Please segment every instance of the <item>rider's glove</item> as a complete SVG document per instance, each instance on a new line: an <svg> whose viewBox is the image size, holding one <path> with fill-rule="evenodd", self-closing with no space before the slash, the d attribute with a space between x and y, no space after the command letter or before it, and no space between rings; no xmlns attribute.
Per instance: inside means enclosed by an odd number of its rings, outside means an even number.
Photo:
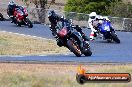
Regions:
<svg viewBox="0 0 132 87"><path fill-rule="evenodd" d="M94 30L92 31L96 33L97 31L98 30Z"/></svg>

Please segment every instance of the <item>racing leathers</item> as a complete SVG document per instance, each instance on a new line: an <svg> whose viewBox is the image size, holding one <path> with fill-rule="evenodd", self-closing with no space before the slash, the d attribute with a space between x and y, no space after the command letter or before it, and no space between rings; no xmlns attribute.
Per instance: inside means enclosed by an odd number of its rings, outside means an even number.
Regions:
<svg viewBox="0 0 132 87"><path fill-rule="evenodd" d="M98 25L101 24L102 24L103 20L103 19L98 16L99 17L97 17L94 19L89 18L88 23L89 26L91 30L90 36L90 40L94 40L96 38L98 29Z"/></svg>
<svg viewBox="0 0 132 87"><path fill-rule="evenodd" d="M12 22L11 22L12 24L14 20L14 16L13 16L15 8L16 8L20 7L16 5L17 4L11 5L9 4L7 9L7 13L10 18L11 18Z"/></svg>
<svg viewBox="0 0 132 87"><path fill-rule="evenodd" d="M52 35L56 37L57 34L56 29L57 22L61 19L61 17L55 14L56 15L52 15L48 17L51 24L50 28L52 32Z"/></svg>

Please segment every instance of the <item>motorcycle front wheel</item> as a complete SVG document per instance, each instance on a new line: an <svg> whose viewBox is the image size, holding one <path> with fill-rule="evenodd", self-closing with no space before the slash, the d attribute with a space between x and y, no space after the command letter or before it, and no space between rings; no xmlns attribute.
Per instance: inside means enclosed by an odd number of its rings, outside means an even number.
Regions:
<svg viewBox="0 0 132 87"><path fill-rule="evenodd" d="M27 26L30 28L34 27L33 26L32 22L28 19L30 18L26 18Z"/></svg>
<svg viewBox="0 0 132 87"><path fill-rule="evenodd" d="M89 43L85 43L84 48L84 52L82 53L86 56L91 56L92 54Z"/></svg>
<svg viewBox="0 0 132 87"><path fill-rule="evenodd" d="M68 49L72 52L78 57L81 57L82 54L80 48L79 50L79 46L77 46L77 43L76 45L74 39L69 39L67 42Z"/></svg>
<svg viewBox="0 0 132 87"><path fill-rule="evenodd" d="M113 41L117 42L115 43L120 43L120 41L116 34L113 32L112 31L111 35L113 39Z"/></svg>

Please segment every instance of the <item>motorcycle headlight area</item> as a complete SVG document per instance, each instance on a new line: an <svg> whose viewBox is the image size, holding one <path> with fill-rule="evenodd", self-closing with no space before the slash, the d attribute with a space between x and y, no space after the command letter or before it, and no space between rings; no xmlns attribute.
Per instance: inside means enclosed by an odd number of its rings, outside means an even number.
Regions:
<svg viewBox="0 0 132 87"><path fill-rule="evenodd" d="M16 11L18 11L19 14L20 12L20 15L24 15L24 14L20 9Z"/></svg>
<svg viewBox="0 0 132 87"><path fill-rule="evenodd" d="M24 15L22 12L21 15Z"/></svg>
<svg viewBox="0 0 132 87"><path fill-rule="evenodd" d="M105 26L104 29L105 30L110 31L110 27L109 26Z"/></svg>

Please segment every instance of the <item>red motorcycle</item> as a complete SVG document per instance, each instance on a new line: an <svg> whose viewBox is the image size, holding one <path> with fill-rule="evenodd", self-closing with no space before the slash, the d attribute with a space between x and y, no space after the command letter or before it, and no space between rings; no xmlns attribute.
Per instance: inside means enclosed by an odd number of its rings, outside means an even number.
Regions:
<svg viewBox="0 0 132 87"><path fill-rule="evenodd" d="M25 25L29 27L30 28L34 27L33 26L32 22L29 20L28 15L27 9L24 7L19 6L19 7L14 9L14 16L13 14L14 18L14 23L18 26Z"/></svg>

